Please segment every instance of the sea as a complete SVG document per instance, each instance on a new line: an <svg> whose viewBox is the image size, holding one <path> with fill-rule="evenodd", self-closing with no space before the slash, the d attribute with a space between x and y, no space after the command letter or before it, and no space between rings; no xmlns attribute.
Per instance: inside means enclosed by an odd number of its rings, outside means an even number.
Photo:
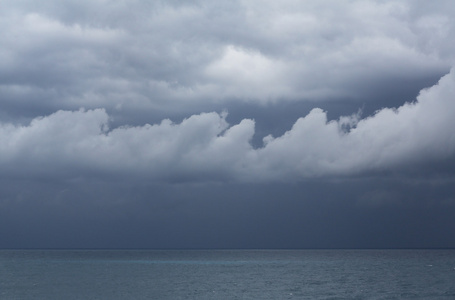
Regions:
<svg viewBox="0 0 455 300"><path fill-rule="evenodd" d="M0 299L263 299L455 299L455 250L0 250Z"/></svg>

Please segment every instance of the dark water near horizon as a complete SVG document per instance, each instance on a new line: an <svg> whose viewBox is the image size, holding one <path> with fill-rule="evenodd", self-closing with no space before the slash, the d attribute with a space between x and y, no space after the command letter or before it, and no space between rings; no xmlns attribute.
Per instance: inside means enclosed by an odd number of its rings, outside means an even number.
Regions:
<svg viewBox="0 0 455 300"><path fill-rule="evenodd" d="M455 299L455 250L173 250L0 250L0 299Z"/></svg>

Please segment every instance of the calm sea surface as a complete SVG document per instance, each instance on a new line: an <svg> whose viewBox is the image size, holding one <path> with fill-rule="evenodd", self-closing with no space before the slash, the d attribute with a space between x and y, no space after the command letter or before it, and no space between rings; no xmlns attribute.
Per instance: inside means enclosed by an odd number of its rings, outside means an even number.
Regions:
<svg viewBox="0 0 455 300"><path fill-rule="evenodd" d="M0 250L0 299L455 299L455 250L231 250L183 251L171 250Z"/></svg>

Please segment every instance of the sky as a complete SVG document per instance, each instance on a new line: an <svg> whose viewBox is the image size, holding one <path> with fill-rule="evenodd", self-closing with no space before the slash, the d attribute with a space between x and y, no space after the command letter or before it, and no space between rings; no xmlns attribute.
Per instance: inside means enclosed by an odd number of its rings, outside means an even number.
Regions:
<svg viewBox="0 0 455 300"><path fill-rule="evenodd" d="M368 248L455 248L455 7L451 1L398 0L300 1L236 0L232 1L56 0L0 0L0 209L0 248Z"/></svg>

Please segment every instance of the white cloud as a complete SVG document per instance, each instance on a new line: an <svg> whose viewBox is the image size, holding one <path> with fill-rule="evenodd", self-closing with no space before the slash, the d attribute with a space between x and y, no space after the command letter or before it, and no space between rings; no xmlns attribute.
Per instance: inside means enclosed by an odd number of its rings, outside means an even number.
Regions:
<svg viewBox="0 0 455 300"><path fill-rule="evenodd" d="M206 73L207 79L214 88L213 92L224 98L239 98L249 100L262 101L266 102L277 99L282 95L287 95L292 88L280 80L286 76L286 66L278 60L271 59L256 51L250 51L232 46L227 46L223 55L220 59L211 63L206 69Z"/></svg>
<svg viewBox="0 0 455 300"><path fill-rule="evenodd" d="M275 139L267 138L267 146L259 150L262 161L259 165L265 165L271 174L282 165L287 173L296 176L312 176L360 173L367 171L379 171L408 167L413 164L426 163L446 159L455 154L455 134L453 130L455 123L452 115L455 110L454 96L455 92L455 72L453 71L441 79L439 83L430 89L422 91L415 103L407 103L397 109L386 108L379 111L373 116L359 121L354 128L347 133L340 131L340 122L327 122L326 114L319 109L315 109L307 116L298 120L292 129L282 136Z"/></svg>
<svg viewBox="0 0 455 300"><path fill-rule="evenodd" d="M254 134L254 121L246 119L231 127L225 120L226 114L206 113L192 116L177 124L165 119L160 124L131 127L120 127L108 131L109 118L104 110L59 111L51 115L35 119L27 126L4 124L0 125L0 162L3 172L12 172L18 174L45 174L49 172L74 172L76 176L92 171L122 174L134 174L157 180L205 180L234 179L244 181L283 180L295 180L323 176L341 176L376 171L405 169L411 166L444 160L455 155L455 120L453 116L455 109L455 71L441 78L437 85L422 91L415 103L408 103L396 109L383 108L373 116L360 120L357 115L328 122L326 113L320 109L314 109L306 116L297 120L293 127L280 137L265 137L263 147L254 150L250 142ZM347 131L343 128L347 124L352 128Z"/></svg>

